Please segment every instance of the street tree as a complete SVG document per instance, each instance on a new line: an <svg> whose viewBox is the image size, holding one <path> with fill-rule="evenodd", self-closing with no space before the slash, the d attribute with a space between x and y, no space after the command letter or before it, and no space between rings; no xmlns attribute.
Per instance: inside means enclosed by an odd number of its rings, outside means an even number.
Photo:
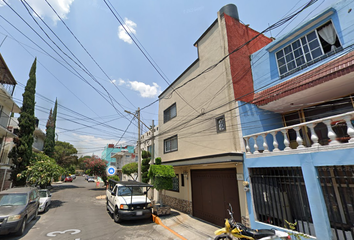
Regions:
<svg viewBox="0 0 354 240"><path fill-rule="evenodd" d="M103 160L100 158L96 156L93 156L89 159L84 160L85 168L90 171L91 176L92 175L101 177L104 182L106 182L107 178L106 169L107 165L107 161Z"/></svg>
<svg viewBox="0 0 354 240"><path fill-rule="evenodd" d="M42 188L45 188L50 185L52 180L58 180L61 175L66 171L56 163L55 160L42 153L33 153L32 158L29 165L26 170L22 171L18 176L19 179L24 179L30 184L34 184L38 185Z"/></svg>
<svg viewBox="0 0 354 240"><path fill-rule="evenodd" d="M44 144L44 149L43 149L46 155L50 156L48 157L53 157L55 148L55 130L56 126L57 106L57 99L55 102L54 111L50 110L50 112L48 120L46 126L46 136Z"/></svg>
<svg viewBox="0 0 354 240"><path fill-rule="evenodd" d="M54 121L52 111L52 109L51 108L49 115L46 126L46 137L44 142L44 146L43 150L46 155L50 157L53 157L54 153L55 144L54 125Z"/></svg>
<svg viewBox="0 0 354 240"><path fill-rule="evenodd" d="M78 156L76 155L78 151L77 150L73 145L67 142L57 141L56 141L54 150L54 154L53 157L56 161L61 167L66 168L72 165L76 165Z"/></svg>
<svg viewBox="0 0 354 240"><path fill-rule="evenodd" d="M136 162L132 162L127 164L122 167L122 173L127 175L131 177L133 180L137 180L138 174L137 176L138 170L138 163Z"/></svg>
<svg viewBox="0 0 354 240"><path fill-rule="evenodd" d="M142 182L147 183L149 182L150 178L148 176L149 167L150 167L151 156L150 152L146 151L142 151L142 165L141 170Z"/></svg>
<svg viewBox="0 0 354 240"><path fill-rule="evenodd" d="M15 146L12 149L8 156L13 162L11 177L14 186L21 186L25 185L26 179L22 178L18 179L17 175L24 171L29 164L32 156L33 133L35 129L35 117L34 113L35 107L36 71L36 57L33 63L29 74L29 78L26 85L24 93L22 94L23 98L23 104L21 108L20 116L18 119L19 130L18 137L14 139Z"/></svg>
<svg viewBox="0 0 354 240"><path fill-rule="evenodd" d="M87 159L91 159L92 156L88 156L88 155L86 156L82 156L79 158L78 159L77 164L78 168L84 170L84 171L86 170L86 166L84 161Z"/></svg>

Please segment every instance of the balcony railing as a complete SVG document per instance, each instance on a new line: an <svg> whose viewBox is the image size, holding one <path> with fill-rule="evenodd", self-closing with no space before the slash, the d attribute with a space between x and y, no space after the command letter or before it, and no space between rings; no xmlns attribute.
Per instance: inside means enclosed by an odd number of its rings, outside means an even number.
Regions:
<svg viewBox="0 0 354 240"><path fill-rule="evenodd" d="M243 137L245 142L246 154L251 154L274 153L284 151L301 151L321 149L338 148L348 146L348 143L354 143L354 128L353 126L354 112L348 112L346 113L332 116L307 122L290 126L249 135Z"/></svg>

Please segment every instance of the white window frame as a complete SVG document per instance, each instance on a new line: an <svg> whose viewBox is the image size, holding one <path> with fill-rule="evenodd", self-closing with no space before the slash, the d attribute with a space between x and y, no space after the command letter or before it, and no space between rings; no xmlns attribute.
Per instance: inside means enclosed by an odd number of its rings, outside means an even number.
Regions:
<svg viewBox="0 0 354 240"><path fill-rule="evenodd" d="M178 151L178 136L176 135L174 136L173 136L164 140L164 153L170 153L168 152ZM173 141L177 141L175 143L175 147L172 146Z"/></svg>
<svg viewBox="0 0 354 240"><path fill-rule="evenodd" d="M294 41L288 44L283 48L276 52L275 53L275 58L278 72L279 76L282 76L301 69L306 66L307 63L313 62L320 58L326 54L323 49L318 32L318 29L327 24L332 24L333 28L335 29L337 38L339 42L340 40L334 25L331 20L321 26L306 34L298 38ZM315 32L315 39L310 42L318 41L318 46L310 50L310 43L306 37ZM312 52L318 49L321 51L321 54L313 58ZM294 50L293 44L298 41L299 41L300 46ZM292 61L295 65L292 69L288 70L288 66ZM280 68L285 66L286 71L281 74ZM289 47L292 49L289 53L285 53L285 49ZM298 57L295 56L295 52L301 51ZM288 60L285 57L291 55L292 55L292 59ZM284 54L280 57L277 57L278 53ZM305 39L307 43L303 43L303 39ZM341 47L343 45L340 42ZM298 64L296 60L299 60ZM282 62L282 65L279 63ZM308 50L305 49L308 48ZM299 59L302 58L302 62L301 59Z"/></svg>
<svg viewBox="0 0 354 240"><path fill-rule="evenodd" d="M176 103L172 104L171 106L164 110L163 114L164 122L165 123L169 121L177 116L177 110ZM174 112L170 110L174 109Z"/></svg>

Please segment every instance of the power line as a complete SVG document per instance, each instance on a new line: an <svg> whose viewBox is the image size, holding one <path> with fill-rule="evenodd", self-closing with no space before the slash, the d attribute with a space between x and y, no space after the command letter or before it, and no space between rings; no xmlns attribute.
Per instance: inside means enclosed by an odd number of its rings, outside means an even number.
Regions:
<svg viewBox="0 0 354 240"><path fill-rule="evenodd" d="M99 68L104 74L108 79L111 83L111 80L109 76L108 75L98 63L92 56L79 40L67 25L60 16L57 12L47 0L45 0L46 2L53 11L61 21L63 24L71 34L85 51L93 61ZM136 108L134 105L123 93L115 84L113 84L127 101L135 108ZM59 37L58 39L60 40Z"/></svg>
<svg viewBox="0 0 354 240"><path fill-rule="evenodd" d="M127 30L127 29L120 19L119 19L115 13L117 10L115 9L114 9L113 5L110 3L111 6L109 6L106 0L104 0L105 3L111 12L123 28L128 35L132 40L139 50L144 56L148 61L150 64L160 76L168 85L170 85L169 81L165 78L163 73L159 69L159 68L156 63L154 65L154 62L150 55L148 54L146 50L144 52L141 46L139 45L135 39L137 39L135 35L135 38L132 37L134 34ZM193 108L193 106L188 103L181 94L176 91L176 94L188 105L197 112L199 112L197 110ZM113 8L115 11L114 13ZM150 57L147 56L149 55Z"/></svg>

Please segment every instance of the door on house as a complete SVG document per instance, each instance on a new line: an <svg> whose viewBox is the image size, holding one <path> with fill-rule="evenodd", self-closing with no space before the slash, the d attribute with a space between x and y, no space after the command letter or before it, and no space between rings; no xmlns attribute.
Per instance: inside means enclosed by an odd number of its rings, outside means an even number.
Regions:
<svg viewBox="0 0 354 240"><path fill-rule="evenodd" d="M208 169L206 170L191 170L192 198L193 216L215 224L220 226L224 226L225 218L229 218L227 210L229 207L228 205L230 202L233 208L234 217L237 222L241 222L241 216L240 212L238 188L236 176L236 169Z"/></svg>

